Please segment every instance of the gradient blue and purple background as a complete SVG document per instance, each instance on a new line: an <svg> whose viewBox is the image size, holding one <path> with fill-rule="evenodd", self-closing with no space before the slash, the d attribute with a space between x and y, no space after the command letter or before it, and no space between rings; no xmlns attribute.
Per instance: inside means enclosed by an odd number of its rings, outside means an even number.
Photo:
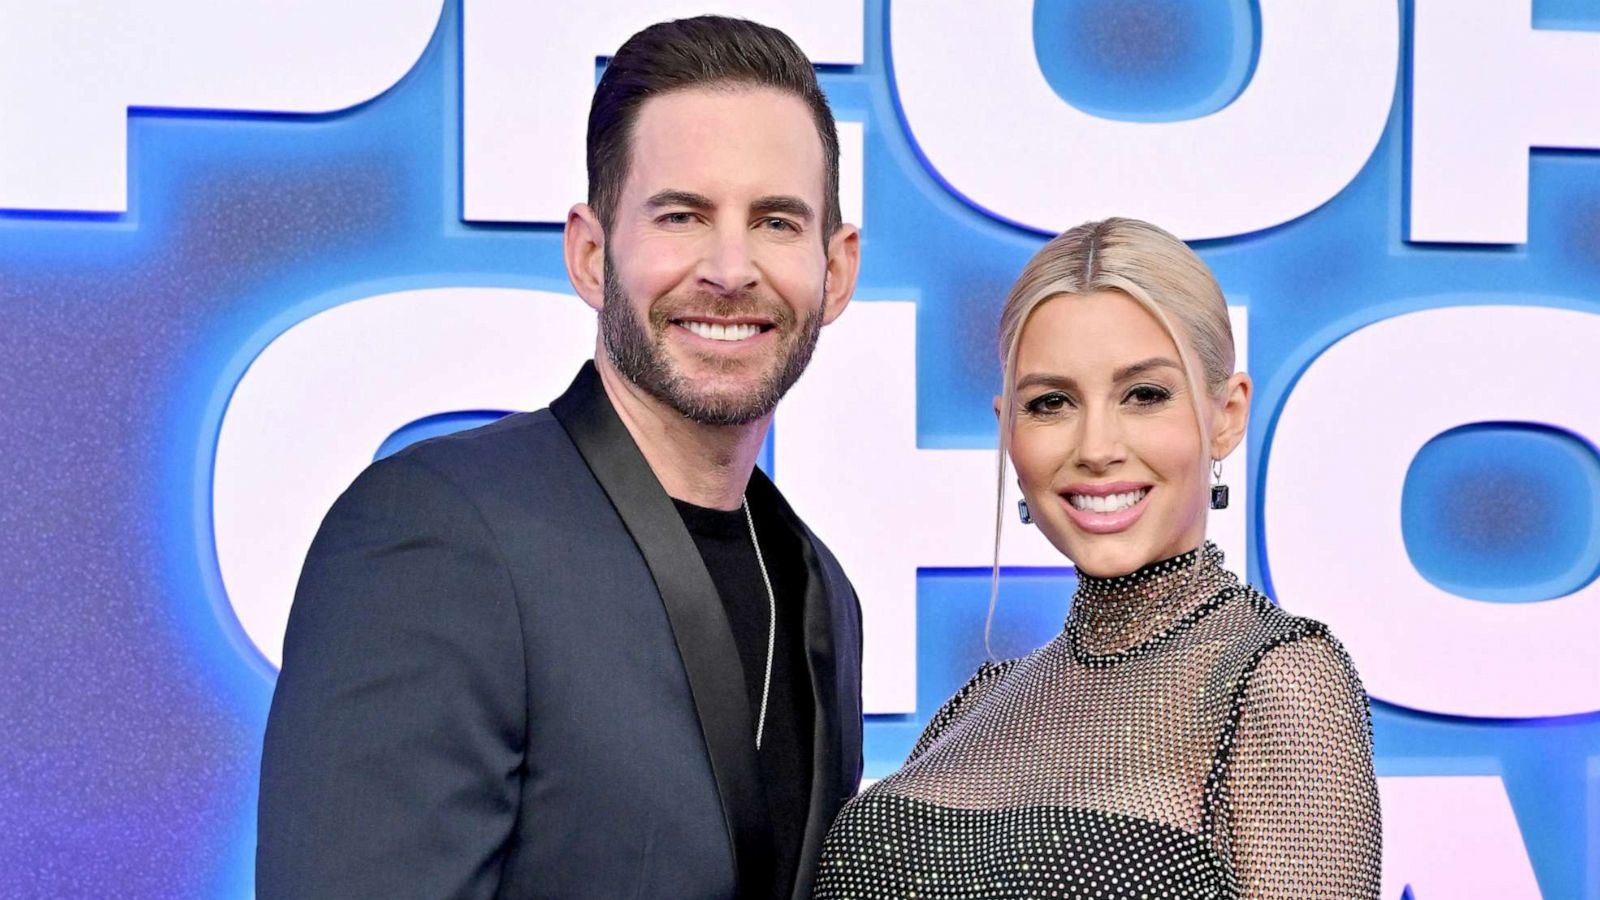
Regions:
<svg viewBox="0 0 1600 900"><path fill-rule="evenodd" d="M331 298L447 283L567 290L555 227L470 224L461 221L460 4L452 0L419 64L388 93L351 111L325 116L221 115L136 111L129 117L130 210L121 216L0 212L0 460L0 897L244 897L251 891L256 771L273 674L238 637L211 546L209 479L223 405L257 349ZM1600 313L1600 153L1534 152L1529 243L1511 248L1403 243L1408 87L1402 76L1388 132L1359 177L1323 208L1277 229L1196 246L1226 288L1248 284L1251 368L1258 386L1249 478L1259 479L1277 412L1297 376L1328 344L1363 324L1427 305L1431 295L1477 295ZM960 201L923 165L899 115L886 59L886 0L868 0L865 64L821 71L838 116L866 122L866 233L861 287L868 295L915 287L919 301L918 440L927 447L993 447L994 314L1014 274L1045 237L1001 223ZM1593 581L1599 457L1590 437L1524 425L1484 424L1441 435L1414 462L1402 506L1407 547L1421 572L1471 602L1533 603L1549 598L1526 588L1570 572L1564 593ZM1185 118L1223 106L1248 80L1256 32L1254 3L1165 0L1080 0L1041 5L1034 24L1041 67L1064 99L1105 116L1150 120ZM1380 774L1496 774L1503 777L1544 896L1600 899L1600 713L1537 721L1478 720L1425 714L1375 703ZM930 568L919 575L918 715L871 717L867 730L868 776L893 770L928 714L980 661L986 571ZM997 630L997 652L1016 653L1049 639L1064 617L1071 576L1016 571ZM1600 6L1581 0L1540 0L1535 23L1600 31ZM1557 384L1574 404L1598 404L1595 384ZM1419 405L1449 384L1395 384Z"/></svg>

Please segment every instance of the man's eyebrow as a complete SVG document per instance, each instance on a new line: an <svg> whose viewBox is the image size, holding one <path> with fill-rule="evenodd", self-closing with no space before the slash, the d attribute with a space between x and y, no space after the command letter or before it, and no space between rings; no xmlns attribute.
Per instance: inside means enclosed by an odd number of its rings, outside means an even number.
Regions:
<svg viewBox="0 0 1600 900"><path fill-rule="evenodd" d="M689 191L667 189L658 192L647 199L645 203L646 207L654 209L669 207L683 207L700 210L715 209L715 204L709 197Z"/></svg>
<svg viewBox="0 0 1600 900"><path fill-rule="evenodd" d="M778 213L790 215L808 222L815 218L815 213L811 206L803 200L797 197L789 195L772 195L758 198L751 204L752 210L759 213L768 214Z"/></svg>
<svg viewBox="0 0 1600 900"><path fill-rule="evenodd" d="M1157 368L1171 368L1182 372L1182 365L1168 358L1162 357L1152 357L1115 370L1113 377L1113 382L1121 382Z"/></svg>

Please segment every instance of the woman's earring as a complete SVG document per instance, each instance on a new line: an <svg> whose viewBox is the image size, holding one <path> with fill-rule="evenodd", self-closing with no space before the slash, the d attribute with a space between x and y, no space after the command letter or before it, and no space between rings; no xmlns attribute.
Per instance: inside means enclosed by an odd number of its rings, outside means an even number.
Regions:
<svg viewBox="0 0 1600 900"><path fill-rule="evenodd" d="M1017 501L1019 518L1023 524L1032 524L1031 513L1025 499L1020 499Z"/></svg>
<svg viewBox="0 0 1600 900"><path fill-rule="evenodd" d="M1221 483L1221 461L1213 459L1212 464L1213 484L1211 488L1210 505L1212 509L1219 510L1227 508L1229 500L1229 490L1227 485Z"/></svg>

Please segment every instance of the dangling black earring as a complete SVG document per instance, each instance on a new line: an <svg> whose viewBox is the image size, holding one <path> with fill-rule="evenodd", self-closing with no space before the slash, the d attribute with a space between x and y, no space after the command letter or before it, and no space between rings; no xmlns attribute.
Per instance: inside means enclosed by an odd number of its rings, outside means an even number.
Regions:
<svg viewBox="0 0 1600 900"><path fill-rule="evenodd" d="M1227 508L1229 501L1229 489L1227 485L1221 483L1221 460L1212 460L1212 471L1214 482L1211 488L1210 503L1211 509L1218 510Z"/></svg>
<svg viewBox="0 0 1600 900"><path fill-rule="evenodd" d="M1032 524L1031 513L1025 499L1020 499L1017 501L1019 518L1023 524Z"/></svg>

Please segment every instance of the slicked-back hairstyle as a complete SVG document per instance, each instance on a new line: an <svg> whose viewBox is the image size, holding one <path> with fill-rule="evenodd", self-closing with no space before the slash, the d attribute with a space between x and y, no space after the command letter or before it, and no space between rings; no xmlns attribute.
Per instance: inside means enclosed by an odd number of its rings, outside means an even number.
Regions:
<svg viewBox="0 0 1600 900"><path fill-rule="evenodd" d="M633 131L640 109L647 99L680 90L762 87L786 91L802 100L810 110L822 145L824 163L824 202L822 239L825 245L842 222L839 200L839 144L833 115L808 57L787 35L776 29L743 19L715 16L703 16L654 24L630 37L610 60L592 97L587 134L588 203L594 209L604 229L609 233L630 162Z"/></svg>

